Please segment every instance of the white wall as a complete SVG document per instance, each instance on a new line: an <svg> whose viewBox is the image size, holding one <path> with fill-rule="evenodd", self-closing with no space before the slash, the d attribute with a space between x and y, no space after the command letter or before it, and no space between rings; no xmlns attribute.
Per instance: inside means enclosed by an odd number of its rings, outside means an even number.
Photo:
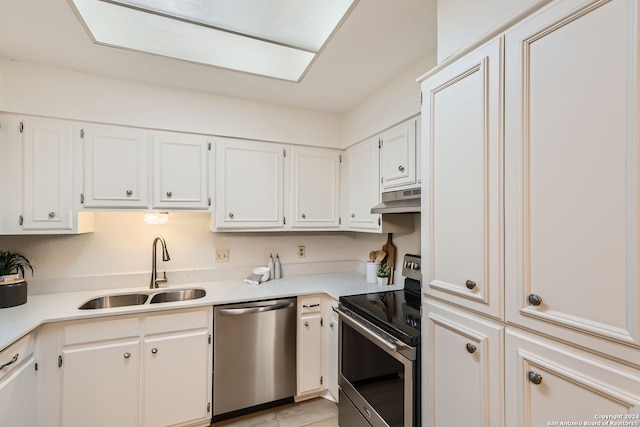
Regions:
<svg viewBox="0 0 640 427"><path fill-rule="evenodd" d="M147 286L150 278L152 242L156 236L164 236L172 260L164 264L158 257L158 271L168 271L170 284L215 280L244 279L255 266L266 265L269 254L280 255L284 275L293 275L339 271L363 270L370 250L381 249L388 236L349 232L315 233L213 233L209 231L210 215L205 213L171 213L169 222L162 225L148 225L143 222L143 213L111 213L95 213L95 232L77 236L0 236L0 248L23 252L35 267L35 277L27 276L31 294L62 291ZM393 235L393 241L398 249L398 263L405 252L414 253L419 252L420 221L416 215L416 231L410 235ZM229 264L216 264L214 260L215 249L230 249ZM297 258L297 248L300 244L306 247L306 258Z"/></svg>
<svg viewBox="0 0 640 427"><path fill-rule="evenodd" d="M170 87L67 70L4 59L0 59L0 111L38 115L84 121L91 121L225 136L229 136L296 144L341 147L341 116L322 112L279 106L231 97L184 90Z"/></svg>
<svg viewBox="0 0 640 427"><path fill-rule="evenodd" d="M485 0L481 1L473 0L437 0L437 26L438 64L456 52L466 47L529 7L548 2L548 0Z"/></svg>
<svg viewBox="0 0 640 427"><path fill-rule="evenodd" d="M418 77L436 65L436 53L432 52L392 79L345 114L343 122L342 141L344 149L382 131L404 120L419 114L421 110L420 99L420 84L415 81Z"/></svg>

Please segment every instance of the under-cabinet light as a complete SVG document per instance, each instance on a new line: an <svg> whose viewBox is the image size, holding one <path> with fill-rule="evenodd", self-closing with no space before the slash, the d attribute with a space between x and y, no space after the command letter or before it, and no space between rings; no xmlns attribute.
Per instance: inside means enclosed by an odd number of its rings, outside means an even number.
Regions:
<svg viewBox="0 0 640 427"><path fill-rule="evenodd" d="M147 212L144 216L144 222L150 224L162 224L168 222L168 212Z"/></svg>

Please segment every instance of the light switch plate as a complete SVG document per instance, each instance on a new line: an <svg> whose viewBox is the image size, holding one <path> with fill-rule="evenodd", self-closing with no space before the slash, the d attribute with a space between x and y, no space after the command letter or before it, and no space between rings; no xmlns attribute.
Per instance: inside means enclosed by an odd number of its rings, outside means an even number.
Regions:
<svg viewBox="0 0 640 427"><path fill-rule="evenodd" d="M229 261L229 249L216 249L215 252L215 262L218 263L228 263Z"/></svg>

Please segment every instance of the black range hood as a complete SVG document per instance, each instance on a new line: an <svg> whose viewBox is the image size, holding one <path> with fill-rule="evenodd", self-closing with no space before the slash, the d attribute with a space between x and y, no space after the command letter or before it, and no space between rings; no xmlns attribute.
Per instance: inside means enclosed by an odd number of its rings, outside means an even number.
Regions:
<svg viewBox="0 0 640 427"><path fill-rule="evenodd" d="M376 214L403 213L412 213L421 212L421 187L407 189L381 193L382 194L381 198L382 202L371 209L371 213Z"/></svg>

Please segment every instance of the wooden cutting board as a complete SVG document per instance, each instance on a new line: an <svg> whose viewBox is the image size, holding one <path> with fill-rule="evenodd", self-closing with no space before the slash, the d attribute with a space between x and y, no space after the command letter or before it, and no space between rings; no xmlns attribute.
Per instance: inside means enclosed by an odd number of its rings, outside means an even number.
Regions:
<svg viewBox="0 0 640 427"><path fill-rule="evenodd" d="M382 250L383 250L387 253L386 260L387 265L390 269L389 284L393 284L396 255L396 248L392 242L392 233L388 233L388 239L386 244L382 246Z"/></svg>

